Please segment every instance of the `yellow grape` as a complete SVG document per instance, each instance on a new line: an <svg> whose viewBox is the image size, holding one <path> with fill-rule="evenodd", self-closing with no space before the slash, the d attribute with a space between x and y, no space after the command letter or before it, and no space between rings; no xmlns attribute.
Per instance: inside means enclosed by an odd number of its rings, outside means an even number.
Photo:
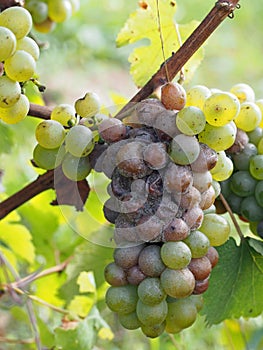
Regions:
<svg viewBox="0 0 263 350"><path fill-rule="evenodd" d="M18 50L10 57L5 61L5 71L8 77L13 80L15 81L22 82L28 81L34 74L36 67L36 63L33 57L27 52L23 50Z"/></svg>
<svg viewBox="0 0 263 350"><path fill-rule="evenodd" d="M59 23L63 22L69 18L72 14L72 6L69 0L49 0L48 3L48 15L51 20L57 23Z"/></svg>
<svg viewBox="0 0 263 350"><path fill-rule="evenodd" d="M232 146L235 140L236 132L236 127L235 127L233 122L229 122L231 123L228 123L223 126L218 126L220 127L213 126L207 123L204 130L198 135L198 137L199 141L204 143L216 151L222 151L227 149Z"/></svg>
<svg viewBox="0 0 263 350"><path fill-rule="evenodd" d="M2 12L0 14L0 25L9 29L13 32L17 39L20 39L26 36L30 31L32 27L32 19L31 15L29 11L22 7L14 6L15 7L10 7L6 9Z"/></svg>
<svg viewBox="0 0 263 350"><path fill-rule="evenodd" d="M21 90L19 83L16 81L11 80L9 77L5 76L1 76L0 79L0 107L5 108L10 107L15 104L18 100L20 98Z"/></svg>
<svg viewBox="0 0 263 350"><path fill-rule="evenodd" d="M56 25L56 23L50 19L48 17L47 19L40 23L34 23L34 28L39 32L44 34L49 33L55 29Z"/></svg>
<svg viewBox="0 0 263 350"><path fill-rule="evenodd" d="M87 92L84 97L79 99L75 101L75 109L77 114L84 118L87 117L91 117L98 113L101 105L99 97L96 93L92 92Z"/></svg>
<svg viewBox="0 0 263 350"><path fill-rule="evenodd" d="M25 95L21 94L19 99L15 104L8 108L0 108L0 119L4 121L5 123L10 124L15 124L19 122L24 119L27 115L29 111L29 106L30 106L28 98Z"/></svg>
<svg viewBox="0 0 263 350"><path fill-rule="evenodd" d="M74 107L68 104L59 104L52 110L51 117L52 120L55 120L62 124L63 126L67 126L70 127L76 124L76 119Z"/></svg>
<svg viewBox="0 0 263 350"><path fill-rule="evenodd" d="M64 140L65 136L65 131L63 127L59 122L52 120L46 120L39 123L35 131L35 133L36 139L41 146L48 149L52 149L57 148L61 145Z"/></svg>
<svg viewBox="0 0 263 350"><path fill-rule="evenodd" d="M223 181L228 179L231 175L233 171L234 168L233 163L229 157L227 157L224 151L219 151L221 152L217 152L218 158L218 160L216 166L212 169L210 171L212 175L213 180L219 181Z"/></svg>
<svg viewBox="0 0 263 350"><path fill-rule="evenodd" d="M237 96L238 100L239 98L240 103L247 102L254 102L255 98L255 94L253 89L247 84L243 83L238 83L231 87L230 92Z"/></svg>
<svg viewBox="0 0 263 350"><path fill-rule="evenodd" d="M12 31L7 28L3 27L0 27L0 61L4 61L14 53L16 48L16 38Z"/></svg>
<svg viewBox="0 0 263 350"><path fill-rule="evenodd" d="M261 123L260 121L259 127L263 128L263 99L258 99L260 100L255 101L256 104L260 109L262 116Z"/></svg>
<svg viewBox="0 0 263 350"><path fill-rule="evenodd" d="M205 101L211 94L211 93L210 89L205 86L201 85L198 85L194 86L187 91L186 102L186 106L194 106L199 108L202 109Z"/></svg>
<svg viewBox="0 0 263 350"><path fill-rule="evenodd" d="M238 128L243 130L247 132L249 132L255 129L260 123L262 119L262 114L260 109L258 105L252 102L245 102L241 104L241 108L239 113L237 117L235 119L235 123Z"/></svg>
<svg viewBox="0 0 263 350"><path fill-rule="evenodd" d="M35 60L36 61L39 59L40 53L39 47L36 42L32 38L28 37L25 37L17 41L17 50L23 50L30 54Z"/></svg>
<svg viewBox="0 0 263 350"><path fill-rule="evenodd" d="M240 110L240 104L238 98L233 94L226 92L222 92L220 93L216 93L212 94L209 98L207 98L204 104L203 109L204 115L205 113L206 120L210 125L217 126L222 126L226 124L235 119Z"/></svg>

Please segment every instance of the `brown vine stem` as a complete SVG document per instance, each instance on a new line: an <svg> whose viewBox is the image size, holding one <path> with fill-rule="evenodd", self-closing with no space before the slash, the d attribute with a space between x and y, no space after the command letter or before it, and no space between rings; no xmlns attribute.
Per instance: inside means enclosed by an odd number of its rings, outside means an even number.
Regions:
<svg viewBox="0 0 263 350"><path fill-rule="evenodd" d="M33 273L12 283L10 283L10 287L13 288L21 288L30 283L40 278L42 278L51 274L58 273L64 271L67 266L72 259L74 257L70 257L63 262L59 264L46 269L38 273Z"/></svg>
<svg viewBox="0 0 263 350"><path fill-rule="evenodd" d="M241 240L244 240L244 236L236 219L228 203L222 194L221 192L220 195L220 199L222 202L224 206L229 214L232 221Z"/></svg>
<svg viewBox="0 0 263 350"><path fill-rule="evenodd" d="M146 84L126 105L122 110L118 112L115 118L121 119L125 118L133 107L135 102L139 102L150 95L160 86L166 82L166 68L169 72L169 78L172 80L185 64L215 30L225 18L231 15L237 6L239 0L230 0L228 1L218 0L212 9L200 24L179 49L165 62L161 66L159 70ZM53 181L53 173L50 171L41 176L23 189L11 196L0 204L0 220L13 210L43 191L52 187ZM40 118L49 119L51 111L48 107L31 104L30 107L29 115Z"/></svg>

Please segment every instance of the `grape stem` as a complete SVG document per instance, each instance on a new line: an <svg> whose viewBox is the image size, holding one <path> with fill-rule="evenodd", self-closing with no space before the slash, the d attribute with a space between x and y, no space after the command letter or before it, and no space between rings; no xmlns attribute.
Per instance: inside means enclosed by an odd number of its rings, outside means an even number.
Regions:
<svg viewBox="0 0 263 350"><path fill-rule="evenodd" d="M161 66L157 73L155 73L142 89L130 100L122 110L118 112L115 118L122 119L127 115L133 107L135 102L139 102L149 96L160 86L167 82L166 77L166 68L169 72L169 78L172 80L185 64L214 31L225 18L232 15L234 10L238 7L239 0L230 0L228 1L218 0L215 5L200 24L179 49L165 62ZM21 190L0 203L0 220L24 203L34 197L38 194L48 189L53 188L53 171L49 171L41 176ZM50 119L51 108L30 103L29 116L45 119ZM3 2L3 6L9 4L10 7L17 1L7 0Z"/></svg>
<svg viewBox="0 0 263 350"><path fill-rule="evenodd" d="M243 241L245 237L244 236L238 223L229 205L227 201L222 194L221 192L219 196L225 208L229 214L232 221L241 240Z"/></svg>

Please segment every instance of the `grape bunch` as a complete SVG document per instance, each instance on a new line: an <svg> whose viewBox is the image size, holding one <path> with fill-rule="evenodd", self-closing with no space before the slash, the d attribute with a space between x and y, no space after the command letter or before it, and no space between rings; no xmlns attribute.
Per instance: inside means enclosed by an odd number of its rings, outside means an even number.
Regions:
<svg viewBox="0 0 263 350"><path fill-rule="evenodd" d="M74 13L78 11L80 4L79 0L45 0L41 1L35 0L29 0L25 2L25 6L32 16L34 27L38 32L43 33L48 33L55 29L57 23L61 23L69 19Z"/></svg>
<svg viewBox="0 0 263 350"><path fill-rule="evenodd" d="M79 181L85 179L91 171L89 156L94 147L96 139L97 130L91 130L92 125L99 122L101 117L99 114L95 119L95 115L98 114L100 107L100 101L98 95L89 91L84 97L77 100L74 106L67 104L60 104L54 107L51 113L50 119L40 122L37 126L35 132L37 143L33 151L33 156L34 164L39 167L46 170L54 169L61 166L63 172L66 177L73 181Z"/></svg>
<svg viewBox="0 0 263 350"><path fill-rule="evenodd" d="M2 65L2 70L0 76L0 119L9 124L14 124L24 119L28 113L29 109L29 102L27 96L22 93L21 86L35 75L36 67L36 62L39 57L39 48L35 41L31 38L28 35L32 27L32 18L29 11L21 7L15 6L6 9L0 13L0 61Z"/></svg>
<svg viewBox="0 0 263 350"><path fill-rule="evenodd" d="M238 130L234 145L226 151L229 161L231 158L234 168L231 177L221 182L222 193L234 213L236 213L243 220L249 222L250 228L253 233L263 238L263 128L262 114L263 110L263 99L256 100L254 91L248 84L237 84L232 89L240 100L241 104L241 114L237 120L235 120ZM222 210L220 200L216 201L218 211Z"/></svg>
<svg viewBox="0 0 263 350"><path fill-rule="evenodd" d="M224 124L214 126L208 123L208 119L200 105L187 104L187 94L179 84L169 83L163 87L161 100L150 98L135 105L127 117L122 121L112 118L105 119L98 126L98 132L108 147L96 164L95 170L103 172L111 181L108 187L109 198L104 205L104 213L107 220L115 225L114 236L116 247L114 254L114 260L105 267L105 278L110 286L106 294L106 302L110 310L117 313L121 324L128 329L140 328L147 337L158 337L164 330L170 333L176 333L192 325L202 305L202 294L207 290L212 269L218 262L218 253L214 247L226 242L230 233L230 227L226 219L215 212L214 202L220 191L219 183L212 179L211 171L218 165L218 151L223 155L224 151L234 143L237 129L233 121L240 108L239 100L231 93L223 93L223 108ZM207 96L206 105L211 114L216 102ZM221 174L221 169L214 172Z"/></svg>

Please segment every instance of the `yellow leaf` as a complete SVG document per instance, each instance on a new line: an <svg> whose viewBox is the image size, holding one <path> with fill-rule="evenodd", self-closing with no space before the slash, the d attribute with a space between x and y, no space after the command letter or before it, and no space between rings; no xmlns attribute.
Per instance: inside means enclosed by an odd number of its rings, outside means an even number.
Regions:
<svg viewBox="0 0 263 350"><path fill-rule="evenodd" d="M172 53L177 51L180 46L180 42L174 20L174 16L177 6L175 1L165 0L160 0L157 8L157 0L148 0L144 2L144 6L139 7L136 12L132 13L124 26L118 35L116 42L118 47L136 42L143 39L149 39L149 43L134 49L129 58L131 65L130 71L134 81L138 87L142 86L157 72L164 60L162 49L162 40L163 42L163 48L165 59L171 57ZM194 59L190 59L189 64L186 70L186 80L189 79L188 74L198 66L200 59L200 55ZM185 39L185 30L188 36L192 31L192 23L188 29L188 25L182 26L182 39ZM162 39L161 41L159 26L159 22L161 29ZM159 16L160 22L158 19L158 7L159 9ZM181 26L178 26L181 33Z"/></svg>
<svg viewBox="0 0 263 350"><path fill-rule="evenodd" d="M30 233L26 227L20 224L16 223L10 223L6 221L2 221L0 224L0 240L6 244L10 250L14 252L16 255L32 264L35 259L35 249L32 243L32 238Z"/></svg>
<svg viewBox="0 0 263 350"><path fill-rule="evenodd" d="M83 272L80 273L77 280L77 284L79 285L79 289L80 293L88 293L86 292L94 293L96 292L96 288L94 276L92 271L88 272L83 271Z"/></svg>
<svg viewBox="0 0 263 350"><path fill-rule="evenodd" d="M70 303L68 307L68 309L73 315L77 315L84 318L85 317L89 314L90 311L94 304L95 300L96 299L86 296L84 296L76 295Z"/></svg>
<svg viewBox="0 0 263 350"><path fill-rule="evenodd" d="M98 334L99 338L101 338L103 340L107 340L111 341L114 337L114 335L110 328L103 327L99 330Z"/></svg>

